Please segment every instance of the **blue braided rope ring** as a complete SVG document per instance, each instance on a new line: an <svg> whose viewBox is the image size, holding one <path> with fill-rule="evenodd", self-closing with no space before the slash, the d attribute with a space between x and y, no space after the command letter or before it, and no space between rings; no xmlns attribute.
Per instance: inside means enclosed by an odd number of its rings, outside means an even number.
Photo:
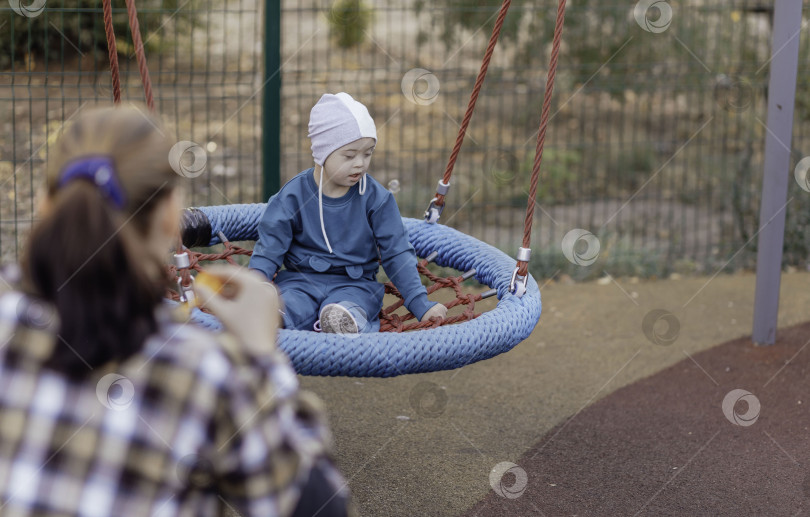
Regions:
<svg viewBox="0 0 810 517"><path fill-rule="evenodd" d="M527 292L519 299L508 291L516 261L498 249L444 225L427 223L422 220L402 218L418 257L423 257L438 251L437 264L463 271L476 268L475 278L481 283L497 289L499 301L495 309L484 313L474 320L432 329L399 333L392 332L346 335L282 329L279 334L279 346L288 354L297 373L305 375L373 377L385 377L458 368L508 351L529 336L539 320L541 309L540 293L536 281L530 276L527 283ZM221 243L216 232L222 232L230 241L257 240L258 226L266 204L239 204L198 208L210 219L212 229L210 245ZM221 329L222 325L215 317L194 309L191 320L212 330Z"/></svg>

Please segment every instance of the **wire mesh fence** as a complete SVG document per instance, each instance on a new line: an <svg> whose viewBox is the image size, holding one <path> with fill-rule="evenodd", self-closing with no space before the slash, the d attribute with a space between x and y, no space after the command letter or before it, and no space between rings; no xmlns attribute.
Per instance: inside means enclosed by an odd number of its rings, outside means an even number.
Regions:
<svg viewBox="0 0 810 517"><path fill-rule="evenodd" d="M644 9L639 19L637 3L584 1L569 5L535 218L533 272L543 277L563 271L581 276L612 274L664 275L673 272L704 272L750 266L754 257L765 123L772 10L762 2L681 2L670 10ZM500 2L439 2L407 4L376 2L365 27L358 27L358 11L337 20L327 18L318 7L299 4L287 10L285 49L285 99L287 128L285 143L285 174L293 174L309 164L304 136L307 110L321 92L346 89L369 104L382 129L373 174L384 182L398 180L398 201L404 214L418 216L432 196L452 146ZM546 73L556 2L514 2L459 159L443 221L513 253L519 245ZM795 183L787 215L797 233L788 244L787 260L801 264L807 259L806 198ZM560 248L565 235L576 228L598 236L599 253L582 238L568 258ZM794 147L798 159L807 143L807 108L799 99ZM343 50L337 42L343 31L355 31L360 44ZM807 41L803 41L799 83L807 83Z"/></svg>
<svg viewBox="0 0 810 517"><path fill-rule="evenodd" d="M650 276L748 268L754 261L762 174L773 4L756 0L723 2L585 1L569 4L534 219L532 273L545 277L567 273L580 279L609 274ZM370 174L394 191L403 216L421 217L444 171L500 2L451 0L365 3L355 0L282 1L281 183L312 164L306 130L310 108L324 92L346 91L367 105L377 124L379 141ZM190 182L191 205L262 201L260 176L262 5L258 0L162 2L139 2L157 104L176 139L198 142L209 154L206 173ZM28 19L8 9L0 11L0 49L6 59L0 81L0 108L6 136L0 144L0 181L6 182L0 205L0 249L5 260L16 255L34 212L34 195L47 155L48 136L84 105L110 100L100 1L76 9L50 0L41 15ZM521 238L556 6L552 0L514 1L456 166L442 222L514 254ZM805 267L810 253L810 195L792 180L787 205L786 263ZM802 37L792 166L810 151L809 40ZM137 67L125 45L122 63L126 98L141 99ZM68 30L78 20L92 19L90 34L71 38ZM123 8L114 12L127 33ZM566 234L572 249L561 249Z"/></svg>
<svg viewBox="0 0 810 517"><path fill-rule="evenodd" d="M234 2L204 2L200 0L154 0L137 2L139 19L158 111L166 122L167 138L197 142L207 150L206 174L188 182L188 203L199 205L256 201L260 182L260 154L261 106L254 94L261 82L261 3L256 0L238 0ZM13 1L0 6L0 117L4 137L0 141L0 251L3 261L17 259L35 214L36 200L42 185L50 146L63 125L89 106L112 103L112 91L101 0L22 2ZM127 101L145 102L124 2L113 1L113 18L120 65L122 98Z"/></svg>

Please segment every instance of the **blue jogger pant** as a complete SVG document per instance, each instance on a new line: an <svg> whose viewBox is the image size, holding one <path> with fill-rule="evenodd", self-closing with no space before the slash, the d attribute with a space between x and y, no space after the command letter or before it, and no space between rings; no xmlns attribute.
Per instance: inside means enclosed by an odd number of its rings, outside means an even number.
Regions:
<svg viewBox="0 0 810 517"><path fill-rule="evenodd" d="M344 274L324 273L306 273L283 270L275 277L275 282L279 289L284 303L284 328L302 330L313 330L313 326L319 317L320 311L326 304L339 303L350 310L360 326L360 332L373 332L379 330L379 313L382 306L384 291L384 285L380 283L371 275L365 275L358 279L353 279Z"/></svg>

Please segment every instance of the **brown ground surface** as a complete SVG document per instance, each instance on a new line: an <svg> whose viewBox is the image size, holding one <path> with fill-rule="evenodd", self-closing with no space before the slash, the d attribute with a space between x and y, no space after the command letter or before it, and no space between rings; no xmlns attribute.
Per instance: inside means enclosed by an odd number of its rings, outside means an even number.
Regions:
<svg viewBox="0 0 810 517"><path fill-rule="evenodd" d="M601 285L552 283L542 287L543 315L535 333L509 353L456 370L384 379L301 377L302 385L320 395L327 404L336 443L338 465L345 474L362 516L485 515L619 515L643 512L669 515L719 513L721 507L740 515L795 515L804 496L802 468L795 464L806 459L807 422L799 396L779 398L779 394L807 392L796 366L787 367L766 387L762 386L796 350L795 339L783 341L801 330L779 332L780 346L768 349L747 349L746 341L719 347L716 360L699 354L719 344L750 334L755 278L751 273L644 282L620 279ZM780 329L807 321L810 304L810 273L783 274L780 314ZM734 388L748 389L762 402L762 416L752 427L735 427L724 418L720 405L726 392ZM527 470L527 491L516 500L496 499L489 478L494 467L508 460ZM680 326L673 344L655 345L645 334L643 318L656 308L671 311ZM777 505L777 491L765 498L765 488L753 489L757 482L792 494ZM664 371L665 382L647 378ZM514 480L509 473L503 478L506 488ZM656 326L654 331L666 335L666 327Z"/></svg>
<svg viewBox="0 0 810 517"><path fill-rule="evenodd" d="M527 515L754 515L785 516L810 515L810 452L808 375L810 367L810 322L783 330L775 347L754 347L747 337L735 340L688 358L661 372L616 391L556 427L516 462L527 473L524 493L513 499L498 496L494 491L465 515L478 516ZM725 417L723 402L728 392L743 388L759 400L759 409L754 401L749 418L733 422ZM735 412L745 417L750 408L745 401L724 408L733 420ZM513 487L518 478L513 474L502 477L505 487Z"/></svg>

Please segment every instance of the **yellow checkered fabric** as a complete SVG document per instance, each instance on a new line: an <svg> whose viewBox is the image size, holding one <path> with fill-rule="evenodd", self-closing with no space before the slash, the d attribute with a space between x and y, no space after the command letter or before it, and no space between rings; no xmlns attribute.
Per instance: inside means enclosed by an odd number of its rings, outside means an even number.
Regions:
<svg viewBox="0 0 810 517"><path fill-rule="evenodd" d="M41 366L55 346L72 346L58 336L56 318L51 308L13 290L0 294L0 515L10 517L34 515L71 516L139 516L288 515L293 511L313 465L329 453L331 439L322 416L324 412L315 398L298 390L298 381L284 353L273 349L260 357L250 355L228 334L215 335L177 319L167 306L158 310L160 331L146 342L141 352L123 362L93 369L88 366L86 380L77 383ZM330 462L325 462L336 494L345 484Z"/></svg>

